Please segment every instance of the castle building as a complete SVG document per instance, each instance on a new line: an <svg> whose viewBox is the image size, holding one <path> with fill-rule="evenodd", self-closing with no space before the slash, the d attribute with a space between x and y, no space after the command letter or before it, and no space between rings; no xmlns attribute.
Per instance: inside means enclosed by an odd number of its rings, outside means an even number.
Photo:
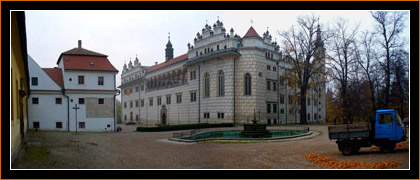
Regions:
<svg viewBox="0 0 420 180"><path fill-rule="evenodd" d="M82 48L82 42L80 39L77 47L62 53L57 60L58 67L50 68L41 68L29 55L28 60L30 80L30 88L32 91L28 99L29 129L51 130L58 131L114 131L116 128L116 103L115 98L118 92L116 88L116 75L118 71L109 61L106 55L95 52Z"/></svg>
<svg viewBox="0 0 420 180"><path fill-rule="evenodd" d="M280 52L280 47L277 43L272 41L272 37L267 29L262 38L252 26L243 37L235 34L233 27L227 33L222 22L218 20L213 26L206 24L202 30L196 34L193 45L188 43L188 52L173 58L173 51L172 44L169 38L165 51L166 61L150 67L135 65L125 65L121 77L122 117L122 122L134 122L144 126L208 123L229 123L240 124L249 123L256 115L257 119L261 119L261 123L274 124L299 123L299 105L298 98L299 90L295 84L289 82L285 72L293 66ZM309 90L307 112L309 116L307 122L325 122L325 84L320 84L315 88ZM323 58L321 54L326 51L320 45L316 53L316 58ZM312 77L312 81L324 79L320 75L315 75L318 79Z"/></svg>

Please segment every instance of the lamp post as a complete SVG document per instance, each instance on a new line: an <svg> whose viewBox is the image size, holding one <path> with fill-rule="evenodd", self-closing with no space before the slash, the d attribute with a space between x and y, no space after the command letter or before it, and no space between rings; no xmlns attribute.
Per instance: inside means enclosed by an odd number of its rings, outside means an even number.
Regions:
<svg viewBox="0 0 420 180"><path fill-rule="evenodd" d="M76 126L75 125L76 135L77 133L77 110L81 108L78 106L77 105L77 104L74 105L76 106L72 108L75 109L76 115L75 120L75 124Z"/></svg>

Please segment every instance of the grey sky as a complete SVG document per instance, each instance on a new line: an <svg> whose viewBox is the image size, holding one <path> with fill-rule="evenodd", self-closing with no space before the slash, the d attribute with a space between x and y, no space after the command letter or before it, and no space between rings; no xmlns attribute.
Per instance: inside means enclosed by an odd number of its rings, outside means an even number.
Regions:
<svg viewBox="0 0 420 180"><path fill-rule="evenodd" d="M250 27L252 18L254 28L261 35L269 28L270 34L279 41L278 32L286 30L296 23L296 18L301 15L308 15L312 13L320 18L321 26L328 26L338 17L348 19L350 24L360 23L359 31L372 28L373 24L369 11L237 11L182 11L178 10L168 11L101 11L26 11L26 23L28 54L42 67L55 67L57 59L61 53L76 47L78 40L82 40L82 46L87 49L107 55L112 64L120 71L117 76L117 86L121 84L120 76L124 61L134 60L137 54L142 65L151 66L156 62L160 63L164 61L164 51L168 38L169 31L174 49L174 57L187 52L187 42L192 43L197 32L201 31L207 20L209 25L213 25L218 16L228 31L232 26L237 34L242 37ZM405 37L409 38L409 17L405 22L406 27Z"/></svg>

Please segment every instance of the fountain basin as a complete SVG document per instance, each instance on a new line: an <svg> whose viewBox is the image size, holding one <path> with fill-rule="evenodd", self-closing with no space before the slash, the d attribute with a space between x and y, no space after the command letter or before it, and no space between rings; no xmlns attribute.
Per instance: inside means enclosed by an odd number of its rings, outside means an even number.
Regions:
<svg viewBox="0 0 420 180"><path fill-rule="evenodd" d="M270 136L254 137L243 135L242 135L240 130L230 130L226 131L217 131L205 132L196 134L189 136L177 137L169 138L169 140L181 142L185 142L189 143L198 142L218 140L240 141L261 140L277 140L294 138L304 136L311 135L313 131L306 130L308 131L292 130L270 130L271 135Z"/></svg>
<svg viewBox="0 0 420 180"><path fill-rule="evenodd" d="M241 131L240 135L247 137L255 138L266 137L271 137L272 135L272 133L266 129L266 124L244 124L244 129L245 130Z"/></svg>

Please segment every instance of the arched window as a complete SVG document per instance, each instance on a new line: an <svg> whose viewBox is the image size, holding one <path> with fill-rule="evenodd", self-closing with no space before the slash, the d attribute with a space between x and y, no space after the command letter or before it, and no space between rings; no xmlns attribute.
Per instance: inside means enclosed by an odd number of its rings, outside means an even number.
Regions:
<svg viewBox="0 0 420 180"><path fill-rule="evenodd" d="M251 95L251 76L248 72L246 75L245 73L244 79L245 83L243 84L245 85L244 90L244 95Z"/></svg>
<svg viewBox="0 0 420 180"><path fill-rule="evenodd" d="M208 73L205 73L204 78L204 97L207 98L210 96L210 78Z"/></svg>
<svg viewBox="0 0 420 180"><path fill-rule="evenodd" d="M224 96L224 75L223 71L220 70L218 74L218 96Z"/></svg>

